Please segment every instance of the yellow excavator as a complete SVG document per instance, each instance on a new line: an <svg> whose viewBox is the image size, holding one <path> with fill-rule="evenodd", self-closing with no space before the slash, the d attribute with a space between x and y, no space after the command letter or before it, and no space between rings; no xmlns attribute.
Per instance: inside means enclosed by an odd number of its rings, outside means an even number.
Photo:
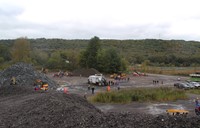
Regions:
<svg viewBox="0 0 200 128"><path fill-rule="evenodd" d="M40 90L47 91L48 89L48 83L43 81L39 79L37 79L34 84L35 88L35 90Z"/></svg>

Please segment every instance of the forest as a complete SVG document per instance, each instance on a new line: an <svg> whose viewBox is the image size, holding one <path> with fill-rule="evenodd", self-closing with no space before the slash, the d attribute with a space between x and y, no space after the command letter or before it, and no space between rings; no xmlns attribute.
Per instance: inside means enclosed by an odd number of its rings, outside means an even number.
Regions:
<svg viewBox="0 0 200 128"><path fill-rule="evenodd" d="M97 69L102 72L109 73L118 72L126 70L130 66L139 65L143 65L165 67L191 67L200 66L200 42L196 41L172 40L151 39L135 40L129 40L101 39L95 36L90 39L76 39L72 40L62 39L47 39L43 38L33 39L24 38L24 37L16 39L0 40L0 62L1 66L0 69L3 69L8 66L14 63L19 62L26 62L34 64L38 68L44 67L52 70L59 69L67 70L71 71L78 68L93 68Z"/></svg>

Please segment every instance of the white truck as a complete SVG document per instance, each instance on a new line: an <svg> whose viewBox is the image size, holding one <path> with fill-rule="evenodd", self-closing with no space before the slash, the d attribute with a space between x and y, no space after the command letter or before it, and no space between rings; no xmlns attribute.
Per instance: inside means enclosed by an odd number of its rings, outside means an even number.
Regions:
<svg viewBox="0 0 200 128"><path fill-rule="evenodd" d="M96 74L94 75L90 75L88 78L88 84L93 84L97 85L102 86L106 85L106 81L105 77L101 74Z"/></svg>

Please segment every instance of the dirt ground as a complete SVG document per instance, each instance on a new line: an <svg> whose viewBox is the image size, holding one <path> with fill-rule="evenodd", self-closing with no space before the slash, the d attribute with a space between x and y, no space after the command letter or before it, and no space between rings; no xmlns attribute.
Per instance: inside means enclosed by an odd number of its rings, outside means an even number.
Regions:
<svg viewBox="0 0 200 128"><path fill-rule="evenodd" d="M181 100L174 102L166 102L160 103L162 102L156 103L142 103L134 102L127 104L105 104L99 103L93 104L103 112L136 112L134 111L146 113L154 115L162 114L166 114L166 109L184 109L189 111L189 115L193 116L194 114L194 98L198 96L194 95L189 95L189 99L187 100ZM148 74L148 76L135 76L129 75L130 80L129 81L123 80L125 81L120 81L120 87L122 88L143 87L150 87L169 86L173 86L175 82L177 82L184 81L189 79L189 77L185 77L173 76L166 75ZM48 77L56 81L60 87L67 87L68 91L68 93L73 93L78 94L82 96L87 93L87 97L91 95L91 91L88 91L87 87L88 87L87 81L87 77L79 77L75 76L71 77L67 77L65 76L61 78L55 77L53 77L53 73L48 73ZM96 86L95 89L95 93L102 91L106 91L106 87L102 87ZM113 90L117 90L117 86L112 86L111 89ZM153 82L155 80L160 82L156 84L153 83ZM108 77L107 76L107 80L113 80Z"/></svg>
<svg viewBox="0 0 200 128"><path fill-rule="evenodd" d="M108 128L112 127L117 128L156 128L160 127L165 128L199 128L199 124L200 118L193 113L194 106L193 99L197 96L193 95L190 95L190 99L173 102L157 103L143 103L133 102L129 104L91 104L82 96L87 93L87 97L92 95L90 91L88 91L87 77L69 77L55 78L52 73L48 74L48 79L57 81L57 85L54 85L58 90L50 89L46 91L41 90L35 91L32 84L26 85L6 85L0 87L0 128L64 128ZM173 83L177 81L177 77L171 76L157 75L149 74L148 76L142 77L137 77L129 76L131 81L120 81L121 88L139 87L168 86L173 86ZM170 116L165 113L165 111L170 108L178 108L190 111L189 116ZM95 93L102 91L106 91L106 87L97 87L96 85ZM187 77L180 77L181 81L187 80ZM67 93L63 93L63 90L59 90L64 88L67 89ZM153 84L153 80L159 81L159 84ZM110 89L117 89L114 85Z"/></svg>

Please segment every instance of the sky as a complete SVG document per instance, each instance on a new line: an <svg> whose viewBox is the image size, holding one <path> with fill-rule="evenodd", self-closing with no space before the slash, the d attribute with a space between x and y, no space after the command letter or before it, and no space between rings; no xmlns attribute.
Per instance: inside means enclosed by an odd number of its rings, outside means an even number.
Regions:
<svg viewBox="0 0 200 128"><path fill-rule="evenodd" d="M35 38L51 38L74 39L90 39L95 36L99 37L101 39L160 39L169 40L173 39L184 40L191 40L200 41L200 0L0 0L0 39L15 39L20 37Z"/></svg>

